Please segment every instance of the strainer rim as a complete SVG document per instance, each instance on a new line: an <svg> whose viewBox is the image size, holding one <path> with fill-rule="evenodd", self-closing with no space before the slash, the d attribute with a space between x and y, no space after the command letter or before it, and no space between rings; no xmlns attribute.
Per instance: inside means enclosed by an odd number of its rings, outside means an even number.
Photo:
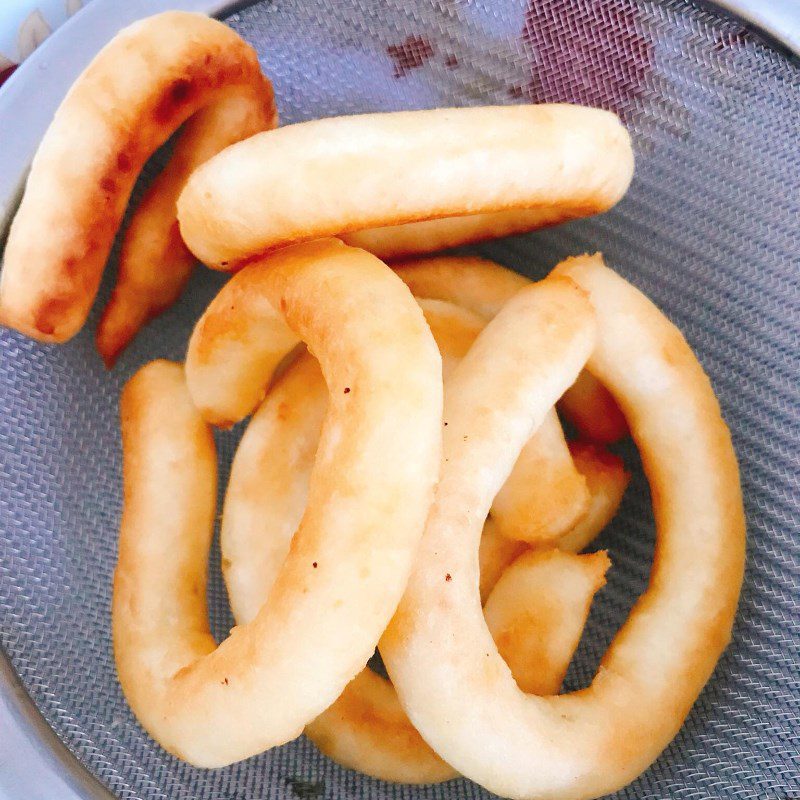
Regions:
<svg viewBox="0 0 800 800"><path fill-rule="evenodd" d="M35 123L26 133L35 146L60 99L54 86L55 105L48 105L49 98L37 97L37 104L20 104L19 97L30 76L37 74L39 82L53 74L45 68L47 63L80 26L82 38L87 47L81 51L81 57L58 55L58 84L66 88L80 69L88 50L99 49L110 29L158 11L177 8L200 11L217 16L228 15L256 0L136 0L121 6L113 0L93 0L47 39L0 90L0 118L5 117L10 107L30 109L24 116ZM115 796L66 745L49 725L21 680L4 648L0 644L0 722L8 733L8 743L28 741L32 746L14 776L19 781L12 789L21 797L32 798L40 796L42 775L53 776L70 795L59 794L62 800L111 800ZM717 0L703 4L717 11L738 17L796 56L800 56L800 5L790 0L774 0L768 4L755 0ZM12 165L0 152L0 233L4 230L14 207L28 167L21 167L19 157ZM4 789L4 777L0 771L0 790Z"/></svg>

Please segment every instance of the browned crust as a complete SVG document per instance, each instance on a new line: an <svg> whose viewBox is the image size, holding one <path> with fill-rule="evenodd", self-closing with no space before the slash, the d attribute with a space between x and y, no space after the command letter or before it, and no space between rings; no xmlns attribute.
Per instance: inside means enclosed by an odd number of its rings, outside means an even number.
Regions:
<svg viewBox="0 0 800 800"><path fill-rule="evenodd" d="M253 105L263 106L266 88L255 51L228 27L203 15L183 12L167 12L140 21L118 34L97 56L77 80L59 108L35 156L19 210L11 226L0 284L0 322L43 342L64 342L76 333L85 321L134 183L146 160L182 123L200 109L225 97L233 89L251 93Z"/></svg>
<svg viewBox="0 0 800 800"><path fill-rule="evenodd" d="M197 112L185 125L168 164L150 186L132 216L122 243L115 287L99 321L96 333L96 346L107 368L111 368L141 327L173 305L180 295L197 261L181 239L176 213L177 198L191 172L222 149L240 140L278 125L272 86L268 79L262 77L261 86L233 87L222 98Z"/></svg>

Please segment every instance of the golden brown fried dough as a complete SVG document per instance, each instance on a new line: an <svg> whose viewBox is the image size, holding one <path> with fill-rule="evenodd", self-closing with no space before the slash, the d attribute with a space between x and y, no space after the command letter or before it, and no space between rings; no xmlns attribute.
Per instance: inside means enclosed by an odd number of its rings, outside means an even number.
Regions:
<svg viewBox="0 0 800 800"><path fill-rule="evenodd" d="M610 392L588 371L584 370L573 385L565 393L558 404L558 410L566 419L574 425L582 437L601 444L611 444L627 436L629 432L626 420Z"/></svg>
<svg viewBox="0 0 800 800"><path fill-rule="evenodd" d="M538 546L550 545L569 532L587 511L589 499L585 480L574 465L555 410L549 413L536 433L524 447L510 476L494 501L490 515L503 536ZM493 318L511 297L530 283L528 279L491 261L477 257L444 256L402 262L393 266L417 297L448 300L476 312L488 320Z"/></svg>
<svg viewBox="0 0 800 800"><path fill-rule="evenodd" d="M557 694L565 677L570 660L580 640L594 594L605 584L605 574L610 564L607 554L601 552L580 556L558 550L541 550L524 553L506 569L493 589L484 607L486 623L499 652L510 669L516 683L523 692L544 696Z"/></svg>
<svg viewBox="0 0 800 800"><path fill-rule="evenodd" d="M477 237L472 226L448 222L448 244L508 232L524 221L524 229L601 212L613 206L625 193L633 173L633 158L629 136L615 115L603 110L569 105L524 105L499 107L443 109L330 118L297 124L256 135L225 150L194 173L177 202L182 236L197 257L214 268L229 270L257 255L292 242L426 220L510 212L515 225L508 229L508 217L484 219L477 227L485 229ZM441 236L430 239L434 248L444 243ZM411 238L424 243L427 237L412 234ZM352 240L369 245L369 237ZM390 251L376 247L385 257ZM451 235L454 224L460 235Z"/></svg>
<svg viewBox="0 0 800 800"><path fill-rule="evenodd" d="M198 766L222 766L293 738L337 697L367 661L398 602L410 571L440 468L442 382L440 356L419 307L397 276L376 258L331 239L286 249L244 270L224 287L195 327L186 374L194 372L194 391L201 395L207 384L223 383L228 391L260 381L265 387L281 352L303 339L316 354L331 396L309 485L308 503L293 543L266 602L253 619L216 648L205 618L204 583L213 508L213 454L209 432L187 391L180 368L158 362L140 372L127 387L122 405L125 499L113 607L115 652L120 680L132 708L147 730L169 751Z"/></svg>
<svg viewBox="0 0 800 800"><path fill-rule="evenodd" d="M155 15L125 28L96 56L67 93L35 155L19 209L11 227L0 278L0 323L44 342L65 342L82 327L96 294L104 267L134 184L146 160L185 121L198 111L216 104L249 104L257 114L272 97L268 80L262 75L255 51L230 28L204 15L177 11Z"/></svg>
<svg viewBox="0 0 800 800"><path fill-rule="evenodd" d="M307 353L300 356L271 389L246 430L234 460L225 503L221 541L224 572L231 604L238 622L248 622L268 599L270 589L287 553L305 504L309 475L328 394L316 363ZM415 783L431 783L454 777L456 773L430 749L405 715L389 682L366 668L346 688L334 704L307 726L306 732L322 751L342 764L381 779ZM513 651L513 637L517 637L528 661L523 674L540 673L544 684L560 683L579 638L593 591L583 601L560 610L531 591L520 597L519 608L509 598L498 600L496 616L501 620L510 614L525 617L524 603L532 602L534 611L549 607L549 614L517 626L513 635L504 629L506 648ZM445 377L449 376L485 324L481 317L445 301L419 300L440 349ZM486 520L481 552L481 584L487 595L503 571L526 546L497 535L491 518ZM573 586L570 556L552 562L549 580L560 587ZM540 591L548 592L545 578L539 580ZM548 498L537 496L546 505Z"/></svg>
<svg viewBox="0 0 800 800"><path fill-rule="evenodd" d="M260 88L260 102L256 102L257 92L236 93L197 112L186 124L166 166L153 182L134 212L123 239L115 287L101 318L96 333L96 346L107 367L111 367L142 326L175 303L189 278L196 261L181 239L176 216L177 198L190 174L201 164L230 144L277 125L277 117L271 84L265 79Z"/></svg>
<svg viewBox="0 0 800 800"><path fill-rule="evenodd" d="M611 645L591 686L574 694L543 698L521 692L500 656L486 626L479 604L476 567L481 520L529 432L515 414L500 412L516 400L526 415L542 416L552 399L536 404L542 393L541 382L521 382L519 369L501 373L497 355L504 347L478 348L483 338L489 341L490 323L452 378L446 402L445 466L409 587L381 643L382 654L405 711L428 742L456 769L502 797L570 800L598 797L624 786L645 769L675 735L730 638L744 564L744 517L735 454L710 383L679 331L639 291L611 271L595 256L568 260L555 270L554 277L571 277L590 297L598 318L598 341L588 366L618 400L640 450L652 491L657 531L656 555L649 585ZM573 381L551 347L539 349L551 381L557 376ZM496 395L486 396L485 386L497 386ZM522 338L517 332L507 340L512 345Z"/></svg>
<svg viewBox="0 0 800 800"><path fill-rule="evenodd" d="M558 540L557 547L561 550L569 552L579 552L589 545L611 521L619 507L631 477L621 458L597 445L583 442L570 442L569 447L575 466L580 474L585 478L590 500L587 511L571 530Z"/></svg>

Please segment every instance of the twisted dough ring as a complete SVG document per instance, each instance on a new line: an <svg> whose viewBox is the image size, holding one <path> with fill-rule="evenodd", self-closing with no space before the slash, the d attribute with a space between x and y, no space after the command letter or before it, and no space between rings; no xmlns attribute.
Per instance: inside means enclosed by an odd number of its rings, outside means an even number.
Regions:
<svg viewBox="0 0 800 800"><path fill-rule="evenodd" d="M193 253L210 266L228 271L259 254L291 242L347 233L352 243L365 244L383 257L404 250L393 245L391 251L352 233L364 229L430 220L429 226L447 229L443 235L429 236L412 233L410 237L426 250L601 212L615 204L627 189L634 168L629 136L613 113L569 105L531 105L387 113L324 119L292 125L257 135L220 153L193 174L177 202L182 236ZM460 219L437 222L440 218L460 218L484 215L477 222ZM389 242L396 242L398 231L388 231Z"/></svg>
<svg viewBox="0 0 800 800"><path fill-rule="evenodd" d="M619 789L646 768L674 736L729 640L743 572L744 520L735 454L709 381L680 333L644 296L594 257L570 259L555 270L555 277L569 277L590 294L598 315L599 336L589 365L619 401L640 451L652 491L657 530L656 553L649 586L609 649L590 688L573 694L544 698L521 693L499 655L484 622L477 595L476 556L481 520L528 434L534 392L520 404L513 431L507 423L502 448L497 448L498 437L485 434L480 408L514 401L521 394L519 372L503 373L497 351L473 347L454 377L460 385L446 404L445 465L414 572L401 605L381 641L381 652L404 709L428 742L456 769L499 795L512 798L593 798Z"/></svg>
<svg viewBox="0 0 800 800"><path fill-rule="evenodd" d="M249 128L274 124L275 111L270 83L261 73L256 52L226 25L200 14L169 11L143 20L123 30L96 56L66 95L37 151L19 209L11 227L0 278L0 322L43 342L65 342L81 328L88 314L133 185L146 160L188 118L201 109L208 108L178 146L178 159L160 182L158 191L169 189L162 199L167 208L160 208L152 194L146 199L140 224L158 226L151 234L160 238L174 226L174 200L192 166L239 136L226 124L217 126L229 114L242 121L242 103ZM135 227L129 247L140 257L152 255ZM170 257L169 240L154 245L157 259ZM104 355L111 360L118 343L108 343ZM176 283L165 296L179 289Z"/></svg>
<svg viewBox="0 0 800 800"><path fill-rule="evenodd" d="M266 602L304 508L310 471L325 407L324 383L315 360L305 353L286 370L253 417L237 450L226 495L221 532L222 563L231 606L238 623L248 622ZM509 576L506 588L501 574L521 551L520 544L498 538L490 518L486 523L484 537L491 544L481 550L481 585L487 596L497 582L497 590L490 595L491 624L506 657L513 660L521 680L546 692L557 692L579 639L593 593L603 584L608 561L604 554L530 557ZM427 745L405 715L389 682L367 669L355 677L334 704L307 726L306 733L324 752L342 764L381 779L411 783L432 783L453 777L457 774ZM480 317L445 301L419 300L441 352L445 382L485 324Z"/></svg>
<svg viewBox="0 0 800 800"><path fill-rule="evenodd" d="M408 577L440 467L441 360L421 312L403 283L376 258L331 239L287 249L242 271L223 288L194 329L186 364L188 394L177 367L158 362L135 375L122 398L125 498L113 602L113 630L118 673L127 698L143 725L167 750L198 766L222 766L296 737L310 720L331 704L368 660L400 597ZM309 489L309 502L292 547L262 611L216 648L205 617L204 582L214 497L213 447L208 429L188 398L215 419L227 418L232 404L247 413L265 388L276 363L302 338L318 356L331 396Z"/></svg>

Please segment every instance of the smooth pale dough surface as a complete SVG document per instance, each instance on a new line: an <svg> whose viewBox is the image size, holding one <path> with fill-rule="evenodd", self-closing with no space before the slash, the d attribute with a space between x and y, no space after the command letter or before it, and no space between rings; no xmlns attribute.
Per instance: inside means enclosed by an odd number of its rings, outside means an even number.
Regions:
<svg viewBox="0 0 800 800"><path fill-rule="evenodd" d="M124 29L103 48L74 83L56 113L34 157L19 209L12 223L0 273L0 323L41 341L65 342L81 329L91 306L134 183L147 159L180 125L201 108L237 97L259 109L272 100L271 86L261 72L256 52L227 26L202 14L174 11L150 16Z"/></svg>
<svg viewBox="0 0 800 800"><path fill-rule="evenodd" d="M310 478L328 405L328 390L318 362L306 351L294 360L271 388L251 419L236 451L225 496L220 538L223 572L234 617L239 621L247 621L254 617L263 604L287 554L307 504ZM481 317L447 302L423 299L420 305L440 350L443 374L448 375L467 351L485 323Z"/></svg>
<svg viewBox="0 0 800 800"><path fill-rule="evenodd" d="M205 614L205 579L213 509L215 467L208 428L179 367L158 362L140 371L127 386L122 399L124 506L113 600L113 634L118 675L127 699L143 726L170 752L197 766L219 767L292 739L333 701L367 662L406 585L440 468L442 389L440 355L419 307L398 277L375 257L332 239L289 248L242 271L221 290L197 325L191 344L197 391L207 382L234 386L260 380L265 388L282 354L301 339L315 352L331 396L308 489L308 502L293 543L263 608L216 648Z"/></svg>
<svg viewBox="0 0 800 800"><path fill-rule="evenodd" d="M576 555L557 551L532 551L523 555L506 570L490 594L487 604L487 621L517 681L543 694L557 693L581 636L594 594L605 583L604 574L609 562L604 553ZM322 751L341 764L381 779L409 783L433 783L454 777L458 774L437 756L412 725L404 711L390 682L367 669L354 679L335 703L306 728L306 732Z"/></svg>
<svg viewBox="0 0 800 800"><path fill-rule="evenodd" d="M574 694L543 698L521 692L500 655L484 622L478 595L477 554L482 519L529 431L509 428L511 415L498 420L500 405L521 398L518 371L501 372L497 349L483 353L475 345L452 378L462 389L447 396L461 402L456 410L445 404L445 418L450 421L443 446L446 463L412 577L399 608L381 642L381 652L401 702L410 719L441 756L462 773L502 797L571 800L598 797L619 789L640 774L673 738L729 640L743 574L745 526L736 458L710 382L679 331L634 287L603 265L598 255L564 261L552 277L569 277L590 295L598 320L598 339L588 365L618 400L640 451L653 496L657 533L655 558L649 585L607 652L590 687ZM486 436L491 421L505 436ZM533 391L520 406L530 414ZM497 397L484 395L486 387L496 387Z"/></svg>
<svg viewBox="0 0 800 800"><path fill-rule="evenodd" d="M213 268L229 270L259 254L300 240L433 219L525 211L530 227L605 211L625 194L633 173L633 157L629 135L614 113L572 105L545 104L382 113L330 118L295 124L257 135L226 149L193 174L177 203L182 237L198 258ZM507 224L497 232L510 233ZM371 246L362 236L358 244Z"/></svg>
<svg viewBox="0 0 800 800"><path fill-rule="evenodd" d="M552 410L520 453L513 471L493 502L491 514L501 533L508 539L527 542L538 547L554 545L580 521L589 509L589 494L585 479L574 465L556 411ZM530 280L489 260L470 256L441 256L398 262L392 266L417 297L447 300L471 310L490 321L510 298L524 287L530 285ZM599 391L605 390L595 381Z"/></svg>

